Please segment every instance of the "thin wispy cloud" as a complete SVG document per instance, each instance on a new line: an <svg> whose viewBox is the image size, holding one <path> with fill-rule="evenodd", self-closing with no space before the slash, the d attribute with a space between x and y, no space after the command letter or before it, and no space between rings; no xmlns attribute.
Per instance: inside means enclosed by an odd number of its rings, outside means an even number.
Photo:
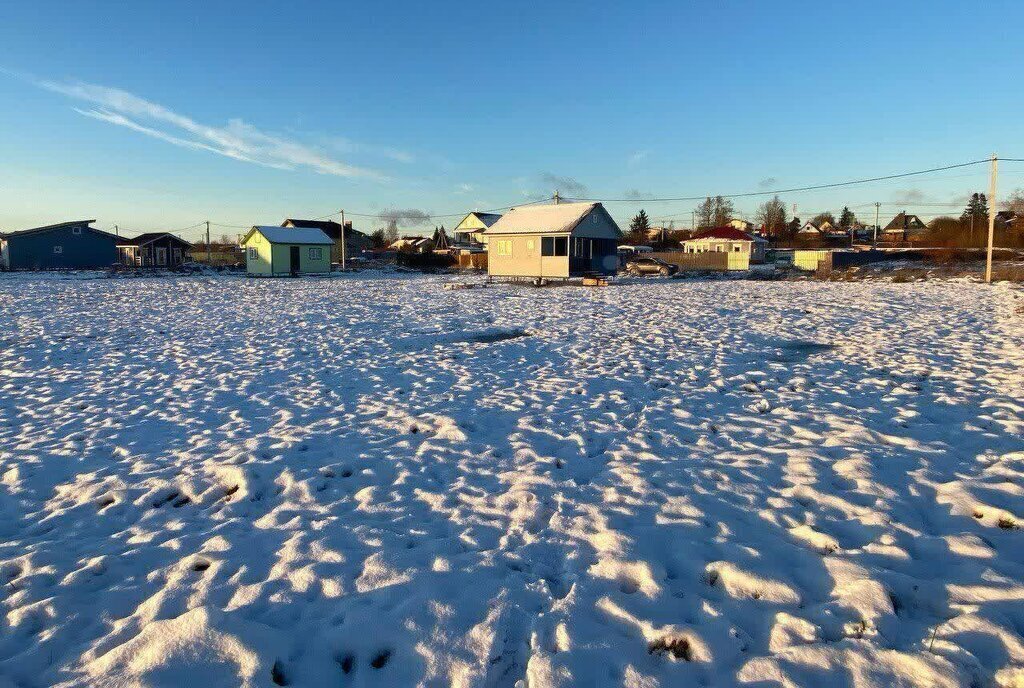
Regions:
<svg viewBox="0 0 1024 688"><path fill-rule="evenodd" d="M650 150L638 150L630 155L627 160L627 166L631 168L635 168L645 161L650 154Z"/></svg>
<svg viewBox="0 0 1024 688"><path fill-rule="evenodd" d="M759 189L764 190L772 189L774 187L778 186L779 180L775 177L770 176L762 179L758 184Z"/></svg>
<svg viewBox="0 0 1024 688"><path fill-rule="evenodd" d="M636 200L644 200L648 199L653 198L653 194L648 192L644 192L634 188L624 191L624 197L629 199Z"/></svg>
<svg viewBox="0 0 1024 688"><path fill-rule="evenodd" d="M335 137L330 139L331 146L341 153L364 153L381 157L405 164L411 164L416 162L416 156L407 151L391 147L359 142L341 137Z"/></svg>
<svg viewBox="0 0 1024 688"><path fill-rule="evenodd" d="M44 80L34 82L38 87L96 106L88 109L72 108L79 114L178 146L213 153L241 161L281 170L308 169L320 174L344 177L384 180L385 176L373 170L351 165L334 158L316 147L279 135L266 132L240 119L230 119L226 126L214 126L201 123L190 117L120 89L82 82L63 83Z"/></svg>

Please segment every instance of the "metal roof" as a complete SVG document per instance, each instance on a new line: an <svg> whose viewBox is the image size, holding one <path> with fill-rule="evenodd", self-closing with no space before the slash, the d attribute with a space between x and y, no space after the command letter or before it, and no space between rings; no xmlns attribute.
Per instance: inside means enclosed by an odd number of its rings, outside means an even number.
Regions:
<svg viewBox="0 0 1024 688"><path fill-rule="evenodd" d="M485 231L487 236L506 234L541 233L570 233L580 222L585 217L596 208L601 207L600 203L567 203L516 207L506 213Z"/></svg>
<svg viewBox="0 0 1024 688"><path fill-rule="evenodd" d="M243 239L243 243L249 239L253 232L260 232L270 243L289 244L305 244L330 245L334 243L321 229L311 228L264 226L254 226Z"/></svg>

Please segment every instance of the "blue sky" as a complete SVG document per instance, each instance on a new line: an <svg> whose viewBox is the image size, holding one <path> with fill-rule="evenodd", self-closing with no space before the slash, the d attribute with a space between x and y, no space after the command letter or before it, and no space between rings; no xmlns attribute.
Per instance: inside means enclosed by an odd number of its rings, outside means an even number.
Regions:
<svg viewBox="0 0 1024 688"><path fill-rule="evenodd" d="M86 216L131 230L176 229L207 219L239 227L336 211L373 215L388 207L442 214L520 203L552 192L601 198L729 193L834 181L926 168L988 156L1024 157L1024 92L1017 86L1024 50L1019 35L1024 6L1011 2L791 3L735 2L561 3L225 3L210 1L195 9L182 3L3 3L0 13L0 231ZM987 185L987 172L978 168L838 190L784 195L801 215L882 201L893 214L903 206L927 216ZM673 216L685 226L693 202L608 204L620 221L644 206L654 218ZM1024 164L1006 163L999 181L1003 191L1023 185ZM371 230L381 222L355 214L356 227ZM752 215L757 199L738 202L738 210ZM458 218L433 218L428 223L452 226Z"/></svg>

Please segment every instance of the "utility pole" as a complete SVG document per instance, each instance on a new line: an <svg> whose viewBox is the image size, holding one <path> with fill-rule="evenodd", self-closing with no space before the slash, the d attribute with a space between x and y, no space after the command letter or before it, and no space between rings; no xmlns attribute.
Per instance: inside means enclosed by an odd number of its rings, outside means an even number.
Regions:
<svg viewBox="0 0 1024 688"><path fill-rule="evenodd" d="M992 279L992 268L996 203L997 178L998 170L998 160L997 155L993 153L991 161L990 185L988 203L989 218L988 227L988 242L986 264L986 283L991 283Z"/></svg>
<svg viewBox="0 0 1024 688"><path fill-rule="evenodd" d="M212 265L211 247L210 232L210 222L205 220L206 228L206 243L207 263L208 267Z"/></svg>
<svg viewBox="0 0 1024 688"><path fill-rule="evenodd" d="M554 203L555 205L559 204L560 200L560 195L558 190L556 190L553 197Z"/></svg>
<svg viewBox="0 0 1024 688"><path fill-rule="evenodd" d="M117 224L114 225L115 232L115 236L119 237L119 229Z"/></svg>
<svg viewBox="0 0 1024 688"><path fill-rule="evenodd" d="M695 232L696 231L696 227L695 212L693 209L691 212L691 232Z"/></svg>
<svg viewBox="0 0 1024 688"><path fill-rule="evenodd" d="M344 273L346 269L347 263L347 249L345 221L345 212L343 208L339 211L341 216L340 251L341 269Z"/></svg>
<svg viewBox="0 0 1024 688"><path fill-rule="evenodd" d="M873 234L873 244L876 246L879 227L879 220L880 202L875 202L875 208L876 210L874 227Z"/></svg>

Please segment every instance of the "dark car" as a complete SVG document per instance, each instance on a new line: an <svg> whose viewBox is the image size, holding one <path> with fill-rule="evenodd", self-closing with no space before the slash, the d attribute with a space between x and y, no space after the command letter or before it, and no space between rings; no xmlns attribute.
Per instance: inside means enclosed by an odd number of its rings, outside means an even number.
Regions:
<svg viewBox="0 0 1024 688"><path fill-rule="evenodd" d="M626 273L634 276L649 275L654 275L669 276L678 272L678 266L652 257L636 256L627 260L624 268Z"/></svg>

